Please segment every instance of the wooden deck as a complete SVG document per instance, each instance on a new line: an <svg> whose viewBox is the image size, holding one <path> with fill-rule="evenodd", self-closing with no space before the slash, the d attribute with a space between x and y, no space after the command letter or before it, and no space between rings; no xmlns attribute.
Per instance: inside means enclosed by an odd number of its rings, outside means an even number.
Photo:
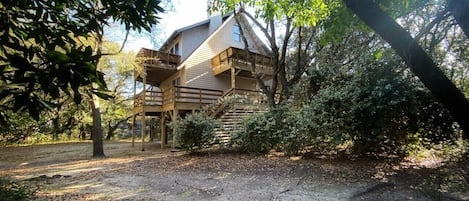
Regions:
<svg viewBox="0 0 469 201"><path fill-rule="evenodd" d="M273 75L272 65L273 67L273 61L272 57L252 52L246 52L246 50L230 47L212 58L211 62L212 64L212 70L214 75L218 75L227 71L228 73L232 66L236 69L249 72L267 75ZM253 69L251 62L255 61L255 69Z"/></svg>
<svg viewBox="0 0 469 201"><path fill-rule="evenodd" d="M153 84L151 85L157 86L161 82L177 72L177 68L180 63L180 56L178 55L172 54L144 48L141 48L136 57L137 61L141 64L135 69L134 78L139 81L143 81L143 74L147 75L146 76L147 82Z"/></svg>
<svg viewBox="0 0 469 201"><path fill-rule="evenodd" d="M219 90L206 89L187 87L179 86L175 86L163 91L145 91L145 94L141 93L136 96L134 104L134 113L138 113L143 110L146 112L161 112L170 111L175 109L180 110L189 110L200 109L204 105L215 103L223 94L223 91Z"/></svg>

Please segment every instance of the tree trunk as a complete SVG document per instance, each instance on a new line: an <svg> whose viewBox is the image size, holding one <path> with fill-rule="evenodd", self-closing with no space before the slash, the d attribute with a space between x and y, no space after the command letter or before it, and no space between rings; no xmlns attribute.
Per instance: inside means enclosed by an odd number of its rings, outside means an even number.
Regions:
<svg viewBox="0 0 469 201"><path fill-rule="evenodd" d="M449 10L467 37L469 38L469 1L465 0L448 0L447 2Z"/></svg>
<svg viewBox="0 0 469 201"><path fill-rule="evenodd" d="M106 140L111 140L111 139L114 135L114 131L111 125L111 123L109 120L108 124L108 128L107 132L108 131L106 136ZM117 123L116 127L117 129L117 125L118 125Z"/></svg>
<svg viewBox="0 0 469 201"><path fill-rule="evenodd" d="M464 138L469 139L469 103L462 93L445 75L441 70L427 54L411 36L408 32L401 27L396 21L381 10L377 4L372 0L344 0L348 8L354 12L357 16L377 33L386 41L391 45L391 46L410 68L414 74L418 76L423 83L444 107L446 107L453 117L459 124L464 133Z"/></svg>
<svg viewBox="0 0 469 201"><path fill-rule="evenodd" d="M52 119L53 129L53 141L58 141L58 136L60 132L59 117L57 116Z"/></svg>
<svg viewBox="0 0 469 201"><path fill-rule="evenodd" d="M111 124L111 122L108 122L108 134L107 132L106 140L110 140L114 135L115 129L116 131L120 124L121 124L128 121L132 116L128 116L127 118L119 120L113 127Z"/></svg>
<svg viewBox="0 0 469 201"><path fill-rule="evenodd" d="M91 101L91 105L93 121L92 133L93 149L93 157L103 157L105 156L103 148L103 137L101 123L101 117L99 103L98 97L95 96L97 95L92 95Z"/></svg>

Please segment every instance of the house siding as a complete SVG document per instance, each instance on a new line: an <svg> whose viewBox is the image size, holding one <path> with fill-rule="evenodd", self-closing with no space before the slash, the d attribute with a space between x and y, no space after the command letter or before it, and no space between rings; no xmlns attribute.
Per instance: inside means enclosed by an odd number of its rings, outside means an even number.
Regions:
<svg viewBox="0 0 469 201"><path fill-rule="evenodd" d="M181 33L181 39L182 37L181 44L181 61L182 61L186 60L189 55L199 46L200 46L203 41L207 38L209 33L209 29L208 24L206 25L197 27L193 29Z"/></svg>
<svg viewBox="0 0 469 201"><path fill-rule="evenodd" d="M236 22L234 18L230 17L214 34L197 49L193 53L184 63L185 67L185 78L183 82L185 86L221 90L225 91L231 88L231 84L230 77L221 75L219 76L214 76L211 67L211 59L222 51L230 47L244 48L244 45L242 41L236 42L233 37L233 26ZM255 84L255 80L249 78L237 77L236 87L248 89L252 89ZM248 44L253 44L252 37L247 35ZM259 52L253 48L249 48L250 51ZM242 23L240 26L244 26Z"/></svg>

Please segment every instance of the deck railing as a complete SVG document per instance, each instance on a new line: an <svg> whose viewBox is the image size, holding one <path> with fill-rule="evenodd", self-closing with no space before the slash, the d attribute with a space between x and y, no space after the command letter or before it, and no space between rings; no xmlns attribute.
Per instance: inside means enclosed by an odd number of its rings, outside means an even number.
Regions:
<svg viewBox="0 0 469 201"><path fill-rule="evenodd" d="M156 66L163 64L165 64L165 66L169 66L174 67L178 66L180 62L180 56L178 55L173 54L150 49L142 48L137 55L137 58L141 60L142 63L147 65Z"/></svg>
<svg viewBox="0 0 469 201"><path fill-rule="evenodd" d="M224 97L232 95L238 95L245 96L247 100L251 101L253 103L261 103L266 101L264 96L260 90L255 90L236 88L232 88L226 92L221 96Z"/></svg>
<svg viewBox="0 0 469 201"><path fill-rule="evenodd" d="M208 115L214 117L218 115L228 107L230 106L224 103L225 102L224 97L226 97L235 95L242 96L242 101L237 103L249 104L247 105L249 105L261 103L265 103L266 101L265 97L260 90L241 89L239 88L232 88L228 90L220 97L220 98L218 102L215 104L214 109L208 111ZM244 101L249 101L247 102Z"/></svg>
<svg viewBox="0 0 469 201"><path fill-rule="evenodd" d="M139 93L135 98L134 106L143 106L141 105L150 106L162 106L167 104L176 103L188 103L204 105L213 103L217 101L219 97L223 96L223 91L219 90L206 89L189 87L178 86L174 86L163 91L145 91L145 102L143 102L143 92Z"/></svg>
<svg viewBox="0 0 469 201"><path fill-rule="evenodd" d="M251 71L255 70L257 72L272 75L273 58L269 56L247 51L239 48L230 47L220 53L214 57L213 57L211 61L214 72L221 72L231 65L234 65L236 68L244 70ZM251 62L255 62L255 69L251 69Z"/></svg>

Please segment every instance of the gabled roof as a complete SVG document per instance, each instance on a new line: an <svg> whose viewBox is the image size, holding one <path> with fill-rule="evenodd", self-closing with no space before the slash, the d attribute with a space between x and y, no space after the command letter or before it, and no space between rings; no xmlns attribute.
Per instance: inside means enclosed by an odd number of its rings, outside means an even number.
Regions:
<svg viewBox="0 0 469 201"><path fill-rule="evenodd" d="M162 51L174 40L183 32L196 28L201 26L208 25L210 22L210 18L203 21L184 27L178 29L173 32L170 36L163 44L159 49L161 51ZM222 22L224 22L227 18L233 14L233 12L230 12L222 16ZM208 37L211 35L209 34L206 36Z"/></svg>

